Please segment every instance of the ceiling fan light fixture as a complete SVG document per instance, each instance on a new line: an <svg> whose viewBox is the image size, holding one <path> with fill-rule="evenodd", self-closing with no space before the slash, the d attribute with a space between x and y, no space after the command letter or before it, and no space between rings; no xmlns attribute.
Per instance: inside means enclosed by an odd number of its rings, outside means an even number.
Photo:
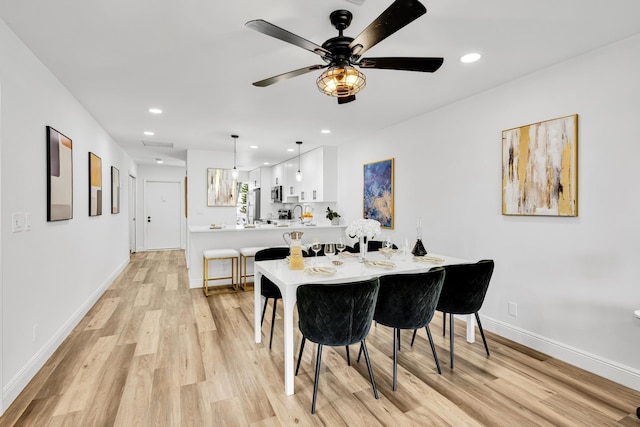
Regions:
<svg viewBox="0 0 640 427"><path fill-rule="evenodd" d="M350 65L345 65L341 66L335 66L331 67L322 73L316 82L318 87L321 92L329 96L340 97L345 97L354 95L363 89L366 85L366 79L365 75Z"/></svg>

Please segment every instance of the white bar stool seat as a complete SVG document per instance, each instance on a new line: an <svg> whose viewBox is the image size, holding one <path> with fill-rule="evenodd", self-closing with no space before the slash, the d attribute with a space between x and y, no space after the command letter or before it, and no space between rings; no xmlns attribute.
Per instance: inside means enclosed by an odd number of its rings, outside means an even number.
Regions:
<svg viewBox="0 0 640 427"><path fill-rule="evenodd" d="M247 258L254 258L256 253L261 250L268 248L266 247L246 247L240 249L240 279L244 291L248 290L247 289L247 278L255 276L252 274L247 274Z"/></svg>
<svg viewBox="0 0 640 427"><path fill-rule="evenodd" d="M230 288L222 288L228 291L237 292L238 290L239 278L238 274L239 266L239 252L234 249L208 249L203 251L203 260L204 264L203 273L203 289L206 296L210 296L209 281L222 280L231 280ZM209 261L224 261L229 259L231 262L231 275L229 276L209 277Z"/></svg>

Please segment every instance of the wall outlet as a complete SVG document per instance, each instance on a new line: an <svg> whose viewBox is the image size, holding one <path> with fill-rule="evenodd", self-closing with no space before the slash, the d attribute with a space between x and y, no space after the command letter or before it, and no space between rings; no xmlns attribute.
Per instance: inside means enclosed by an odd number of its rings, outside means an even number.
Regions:
<svg viewBox="0 0 640 427"><path fill-rule="evenodd" d="M514 302L509 302L508 305L508 314L514 317L517 317L517 304Z"/></svg>
<svg viewBox="0 0 640 427"><path fill-rule="evenodd" d="M36 324L33 326L32 339L34 343L37 342L39 333L39 326L40 325Z"/></svg>

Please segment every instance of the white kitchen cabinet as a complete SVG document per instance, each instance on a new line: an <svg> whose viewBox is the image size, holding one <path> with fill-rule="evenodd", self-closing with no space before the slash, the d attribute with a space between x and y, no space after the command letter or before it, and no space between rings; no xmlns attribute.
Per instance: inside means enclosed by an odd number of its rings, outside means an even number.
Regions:
<svg viewBox="0 0 640 427"><path fill-rule="evenodd" d="M324 146L305 153L301 157L301 170L303 174L303 179L299 189L299 200L302 202L337 202L337 147Z"/></svg>
<svg viewBox="0 0 640 427"><path fill-rule="evenodd" d="M283 185L284 171L284 163L280 163L275 165L272 167L272 186L276 186Z"/></svg>
<svg viewBox="0 0 640 427"><path fill-rule="evenodd" d="M271 167L260 167L255 169L254 169L249 172L249 181L250 189L252 190L264 187L262 191L269 191L270 193L271 187L270 183L271 181Z"/></svg>

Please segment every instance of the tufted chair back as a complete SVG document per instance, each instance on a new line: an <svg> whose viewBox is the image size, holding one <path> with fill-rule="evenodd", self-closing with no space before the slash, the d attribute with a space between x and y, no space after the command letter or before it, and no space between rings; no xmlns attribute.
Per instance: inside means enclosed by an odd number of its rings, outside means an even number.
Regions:
<svg viewBox="0 0 640 427"><path fill-rule="evenodd" d="M299 328L304 337L315 343L332 346L342 346L357 343L365 339L371 327L379 285L378 278L364 281L340 284L310 284L297 287L297 301L299 317Z"/></svg>
<svg viewBox="0 0 640 427"><path fill-rule="evenodd" d="M440 297L437 305L436 310L447 313L458 314L470 314L477 313L482 306L494 268L494 264L493 260L482 260L474 264L464 264L445 266L446 276Z"/></svg>
<svg viewBox="0 0 640 427"><path fill-rule="evenodd" d="M424 273L387 275L380 277L380 288L374 315L374 320L383 325L390 327L402 329L417 329L425 327L432 320L442 288L445 276L445 269L440 266Z"/></svg>

